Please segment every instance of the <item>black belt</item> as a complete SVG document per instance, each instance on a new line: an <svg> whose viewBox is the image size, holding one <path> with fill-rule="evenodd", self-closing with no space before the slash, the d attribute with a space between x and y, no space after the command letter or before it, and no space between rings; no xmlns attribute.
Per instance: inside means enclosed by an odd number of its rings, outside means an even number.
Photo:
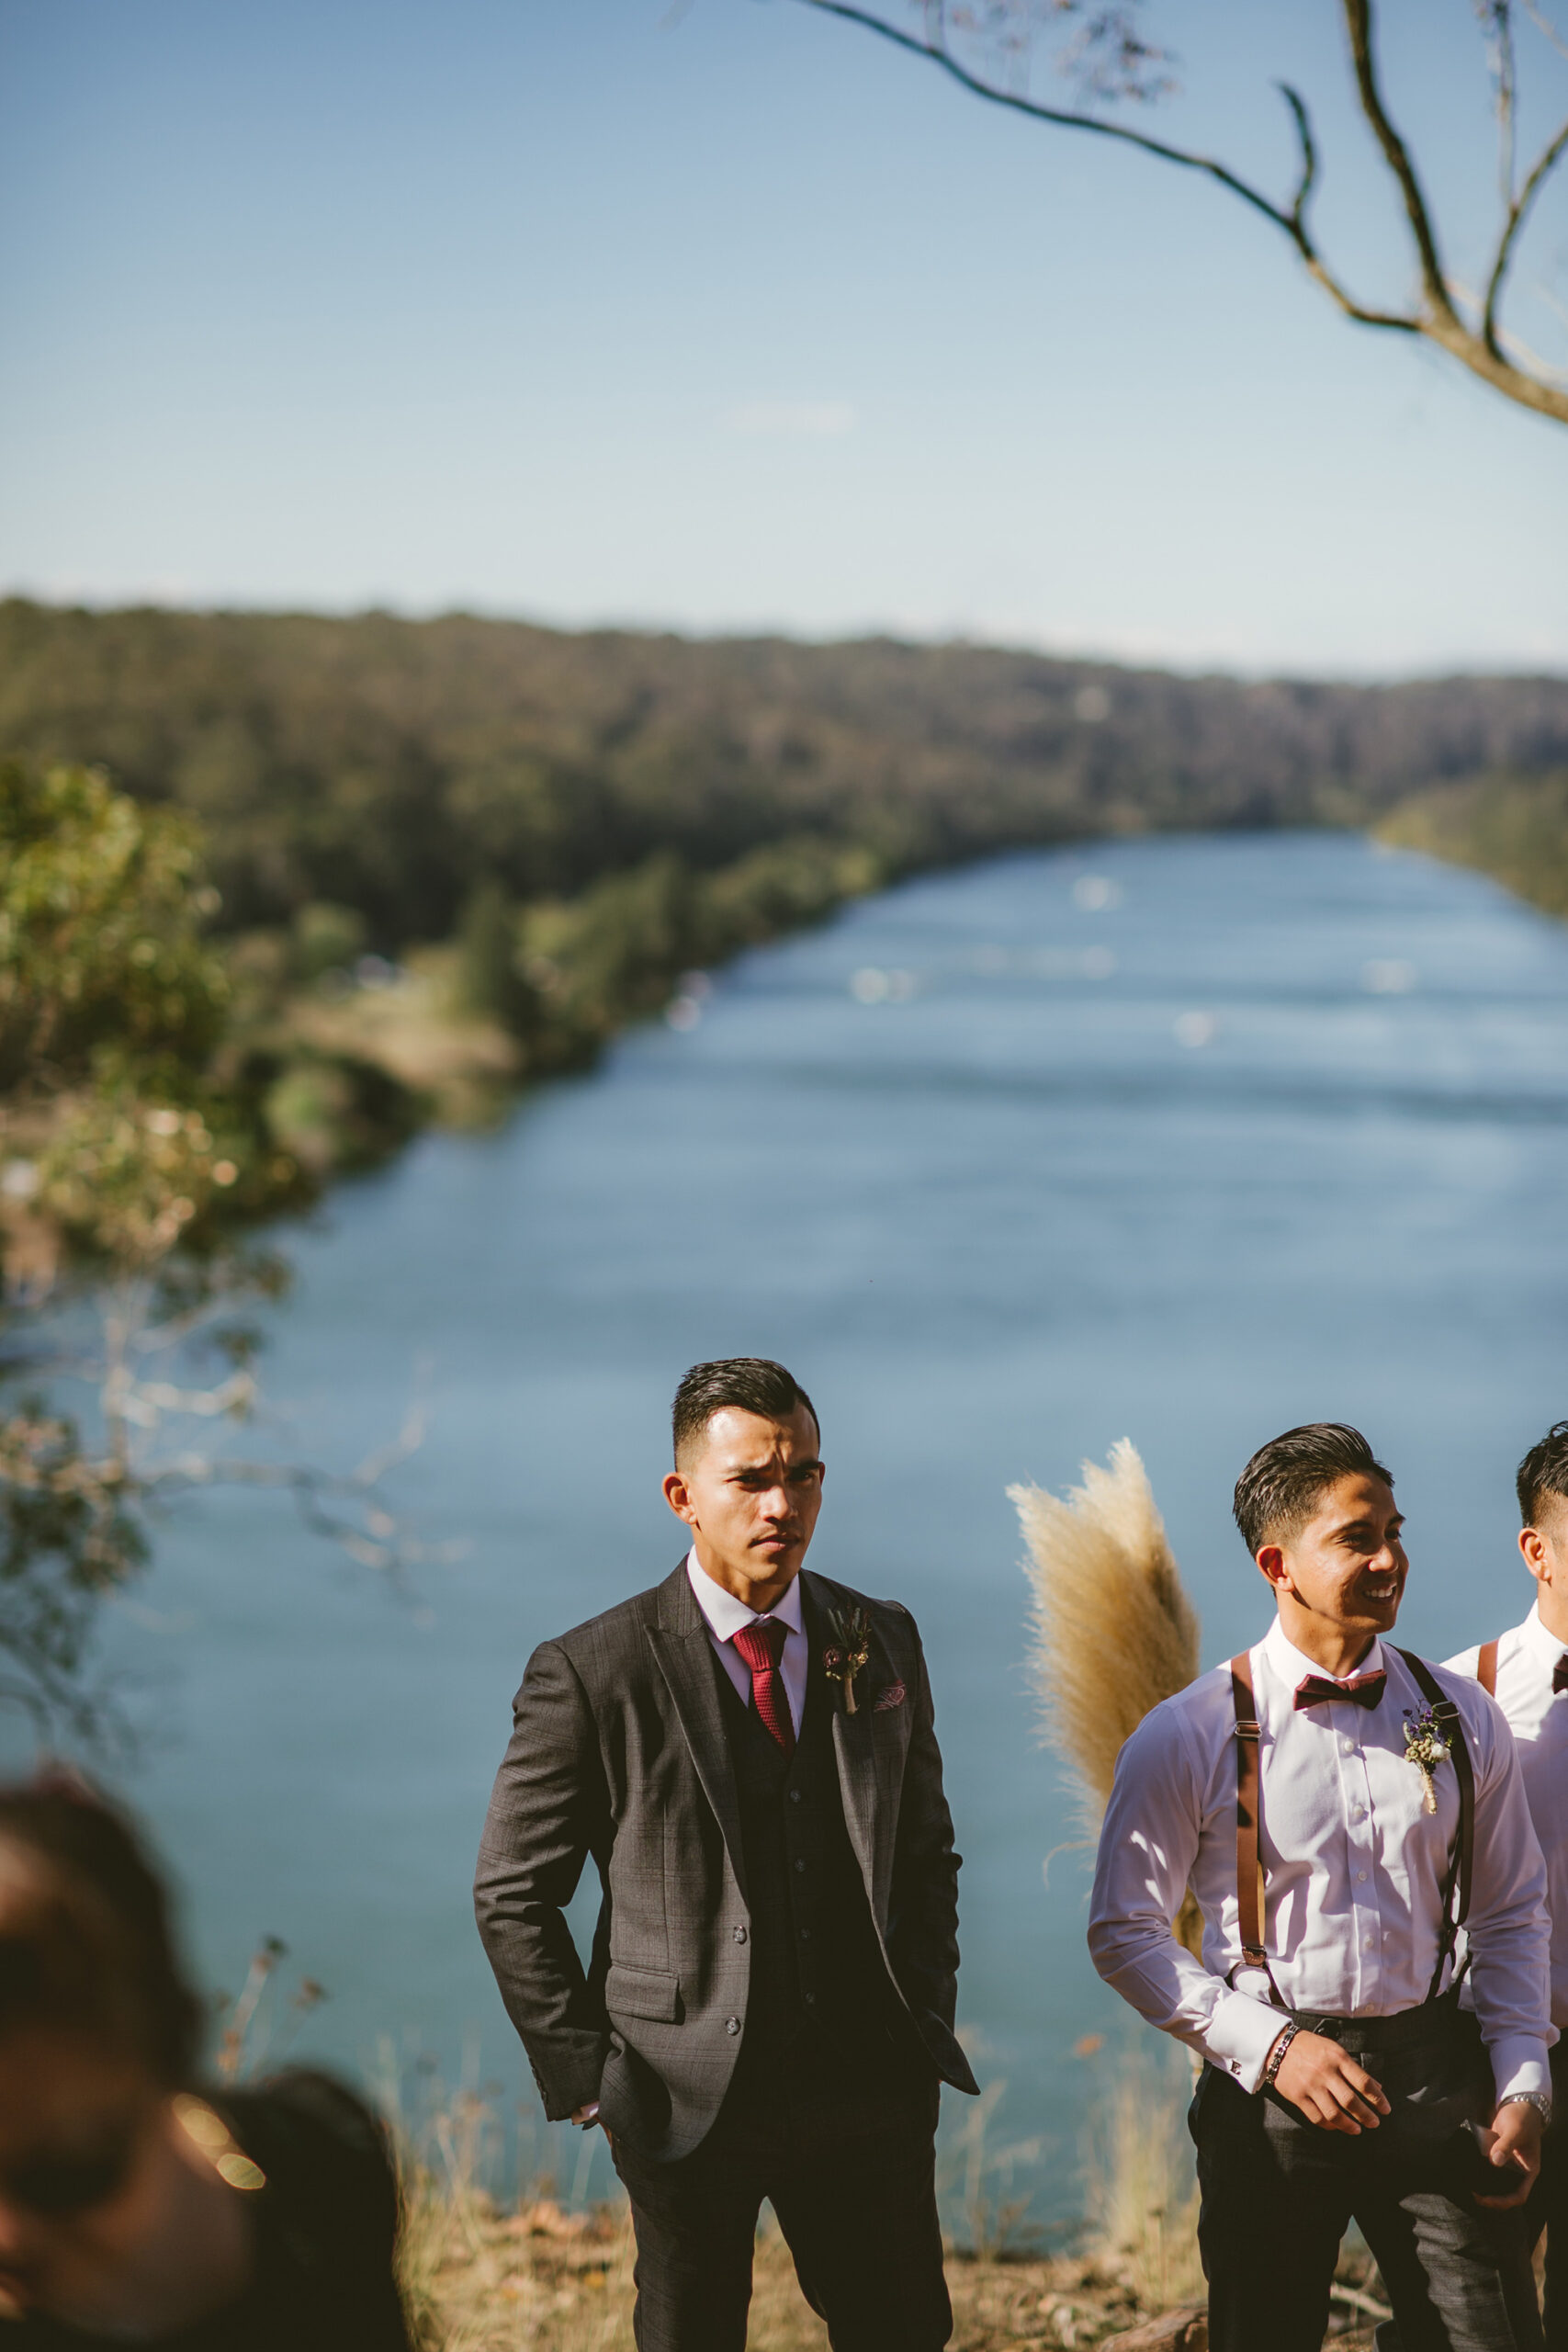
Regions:
<svg viewBox="0 0 1568 2352"><path fill-rule="evenodd" d="M1459 2011L1459 1987L1455 1985L1418 2007L1391 2015L1342 2018L1298 2009L1289 2012L1299 2028L1366 2051L1392 2051L1432 2041L1450 2030Z"/></svg>

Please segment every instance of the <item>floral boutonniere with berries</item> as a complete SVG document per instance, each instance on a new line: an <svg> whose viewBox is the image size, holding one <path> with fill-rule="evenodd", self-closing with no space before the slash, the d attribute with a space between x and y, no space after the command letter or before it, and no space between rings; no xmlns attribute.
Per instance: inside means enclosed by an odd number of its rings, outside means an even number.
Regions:
<svg viewBox="0 0 1568 2352"><path fill-rule="evenodd" d="M1450 1757L1450 1747L1434 1708L1428 1707L1414 1716L1405 1713L1403 1720L1405 1736L1404 1760L1416 1766L1424 1779L1423 1809L1428 1815L1436 1814L1437 1804L1435 1776L1438 1767Z"/></svg>
<svg viewBox="0 0 1568 2352"><path fill-rule="evenodd" d="M842 1611L833 1610L828 1615L835 1641L823 1651L823 1666L828 1678L841 1688L845 1713L852 1715L858 1711L854 1688L855 1679L865 1668L869 1660L872 1626L867 1611L859 1607Z"/></svg>

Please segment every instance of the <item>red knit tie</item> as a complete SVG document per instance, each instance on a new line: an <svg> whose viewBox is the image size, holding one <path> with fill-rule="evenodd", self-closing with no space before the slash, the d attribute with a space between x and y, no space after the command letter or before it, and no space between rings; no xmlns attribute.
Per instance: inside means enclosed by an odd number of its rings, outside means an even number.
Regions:
<svg viewBox="0 0 1568 2352"><path fill-rule="evenodd" d="M780 1667L780 1660L789 1628L777 1620L764 1618L737 1631L732 1639L737 1652L750 1670L752 1700L761 1723L788 1759L793 1755L796 1741Z"/></svg>

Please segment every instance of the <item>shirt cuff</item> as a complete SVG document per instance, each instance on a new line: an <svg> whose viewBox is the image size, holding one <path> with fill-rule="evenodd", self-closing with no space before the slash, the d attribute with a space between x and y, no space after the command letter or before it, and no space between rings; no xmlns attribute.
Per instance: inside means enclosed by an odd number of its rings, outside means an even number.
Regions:
<svg viewBox="0 0 1568 2352"><path fill-rule="evenodd" d="M1227 1988L1215 2007L1202 2038L1205 2055L1249 2093L1256 2092L1273 2045L1291 2019L1276 2007L1243 1993Z"/></svg>
<svg viewBox="0 0 1568 2352"><path fill-rule="evenodd" d="M1551 2096L1551 2081L1546 2041L1535 2037L1509 2034L1488 2047L1497 2100L1522 2096Z"/></svg>

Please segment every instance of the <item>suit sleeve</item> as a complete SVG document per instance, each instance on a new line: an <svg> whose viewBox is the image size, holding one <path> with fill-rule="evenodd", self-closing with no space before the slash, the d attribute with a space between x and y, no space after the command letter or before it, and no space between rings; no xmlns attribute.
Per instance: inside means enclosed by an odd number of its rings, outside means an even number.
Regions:
<svg viewBox="0 0 1568 2352"><path fill-rule="evenodd" d="M560 2120L597 2097L608 2043L608 2021L602 1997L585 1975L564 1915L590 1856L602 1864L610 1842L609 1800L592 1709L579 1677L558 1644L547 1643L532 1657L514 1702L513 1735L494 1784L476 1872L475 1905L479 1929L509 2015L524 2044L548 2120Z"/></svg>
<svg viewBox="0 0 1568 2352"><path fill-rule="evenodd" d="M930 2009L951 2035L954 2027L959 1952L957 1935L957 1882L962 1858L955 1850L953 1827L943 1788L942 1758L934 1729L934 1708L923 1649L912 1621L908 1621L916 1659L911 1736L905 1763L892 1883L887 1944L896 1976L913 2005Z"/></svg>

